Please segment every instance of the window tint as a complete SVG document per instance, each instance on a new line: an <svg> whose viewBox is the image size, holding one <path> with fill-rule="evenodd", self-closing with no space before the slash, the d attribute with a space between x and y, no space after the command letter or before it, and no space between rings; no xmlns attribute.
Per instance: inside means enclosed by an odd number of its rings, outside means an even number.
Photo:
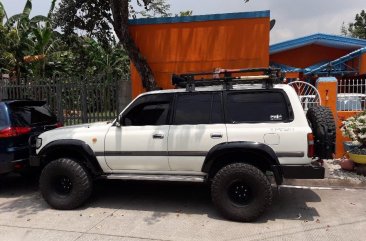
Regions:
<svg viewBox="0 0 366 241"><path fill-rule="evenodd" d="M12 123L13 121L15 126L29 126L46 125L53 124L57 123L57 119L55 115L51 112L48 106L43 103L39 105L38 104L26 103L23 102L19 103L14 103L10 106Z"/></svg>
<svg viewBox="0 0 366 241"><path fill-rule="evenodd" d="M252 92L248 93L243 92L239 93L232 93L228 94L227 99L227 109L228 119L229 123L244 122L259 122L288 121L289 117L287 103L282 93L278 92Z"/></svg>
<svg viewBox="0 0 366 241"><path fill-rule="evenodd" d="M223 123L222 112L221 95L218 93L191 93L187 94L178 94L177 101L175 111L175 117L174 124L178 125L187 124L202 124L219 123Z"/></svg>
<svg viewBox="0 0 366 241"><path fill-rule="evenodd" d="M130 110L124 118L123 124L126 126L135 126L158 125L166 125L167 123L168 114L169 108L169 103L147 103L138 105L137 106Z"/></svg>
<svg viewBox="0 0 366 241"><path fill-rule="evenodd" d="M6 106L2 103L0 103L0 130L1 130L9 126L9 123L7 113L5 107Z"/></svg>
<svg viewBox="0 0 366 241"><path fill-rule="evenodd" d="M219 123L224 123L223 118L223 109L221 97L221 94L215 93L212 98L213 99L212 103L211 114L211 122L212 124Z"/></svg>

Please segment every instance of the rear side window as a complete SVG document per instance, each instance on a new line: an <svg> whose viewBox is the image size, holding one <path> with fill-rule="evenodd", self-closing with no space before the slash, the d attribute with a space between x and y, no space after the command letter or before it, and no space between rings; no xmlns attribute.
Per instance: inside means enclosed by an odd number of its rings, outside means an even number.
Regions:
<svg viewBox="0 0 366 241"><path fill-rule="evenodd" d="M281 92L242 92L238 93L229 93L227 96L227 118L229 123L262 122L285 122L289 121L289 112L287 102L284 96Z"/></svg>
<svg viewBox="0 0 366 241"><path fill-rule="evenodd" d="M4 103L0 103L0 130L7 128L9 125L9 120L8 115L6 111L6 107Z"/></svg>
<svg viewBox="0 0 366 241"><path fill-rule="evenodd" d="M47 105L43 103L31 103L21 102L19 103L14 103L10 105L11 117L12 121L15 126L29 126L48 125L57 123L57 117L52 113Z"/></svg>
<svg viewBox="0 0 366 241"><path fill-rule="evenodd" d="M175 110L174 125L183 125L206 124L210 124L223 123L223 115L221 97L221 93L186 93L182 94L179 94L177 98Z"/></svg>

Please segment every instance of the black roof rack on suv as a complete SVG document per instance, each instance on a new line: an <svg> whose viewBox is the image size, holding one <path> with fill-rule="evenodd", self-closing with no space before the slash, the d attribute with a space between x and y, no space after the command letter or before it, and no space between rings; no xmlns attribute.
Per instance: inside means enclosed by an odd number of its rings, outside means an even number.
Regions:
<svg viewBox="0 0 366 241"><path fill-rule="evenodd" d="M279 68L249 68L247 69L219 69L213 72L190 73L177 75L173 73L172 79L172 83L174 86L187 89L187 91L194 91L196 86L204 86L223 85L224 89L232 89L233 84L240 84L244 83L249 84L258 83L262 83L264 88L273 88L273 83L279 83L283 82L283 77ZM261 73L261 75L251 75L237 76L241 73ZM200 78L194 78L198 76L203 76ZM208 76L212 76L213 77L204 78Z"/></svg>

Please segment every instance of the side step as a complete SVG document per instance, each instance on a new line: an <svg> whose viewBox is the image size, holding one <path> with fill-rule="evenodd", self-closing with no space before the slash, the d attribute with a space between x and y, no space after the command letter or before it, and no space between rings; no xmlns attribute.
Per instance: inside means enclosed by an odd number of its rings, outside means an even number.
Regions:
<svg viewBox="0 0 366 241"><path fill-rule="evenodd" d="M165 181L186 182L204 182L206 177L202 176L192 176L172 175L155 175L129 174L111 174L106 176L107 179L122 180L136 180L157 181Z"/></svg>

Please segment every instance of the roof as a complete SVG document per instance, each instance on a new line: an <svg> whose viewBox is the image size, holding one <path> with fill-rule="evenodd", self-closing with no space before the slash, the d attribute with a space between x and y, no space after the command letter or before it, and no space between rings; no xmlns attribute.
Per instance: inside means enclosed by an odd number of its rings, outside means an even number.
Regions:
<svg viewBox="0 0 366 241"><path fill-rule="evenodd" d="M199 22L209 21L224 20L240 19L259 18L265 18L270 17L270 10L264 11L243 12L229 13L222 14L200 15L191 16L173 17L150 18L145 18L135 19L129 20L129 24L132 25L158 24L180 23Z"/></svg>
<svg viewBox="0 0 366 241"><path fill-rule="evenodd" d="M263 87L262 84L236 84L232 86L233 88L229 90L224 89L223 86L218 86L220 85L214 86L196 87L194 91L187 91L186 88L171 89L157 90L153 91L145 92L139 95L140 96L148 95L153 94L157 94L178 93L187 93L206 92L225 91L246 90L263 90L267 89ZM280 84L274 84L273 89L285 89L287 85L279 83Z"/></svg>
<svg viewBox="0 0 366 241"><path fill-rule="evenodd" d="M342 36L332 35L320 33L315 34L299 38L274 44L270 46L270 54L273 54L301 47L312 44L316 44L329 47L354 50L361 48L366 47L366 40L348 37Z"/></svg>

